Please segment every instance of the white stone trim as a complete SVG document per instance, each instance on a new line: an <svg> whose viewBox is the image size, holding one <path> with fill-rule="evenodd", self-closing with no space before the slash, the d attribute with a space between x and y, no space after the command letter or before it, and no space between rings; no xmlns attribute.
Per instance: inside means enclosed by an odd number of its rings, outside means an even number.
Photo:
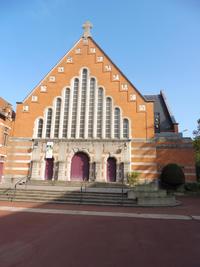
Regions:
<svg viewBox="0 0 200 267"><path fill-rule="evenodd" d="M132 147L131 150L156 150L156 148L154 147Z"/></svg>
<svg viewBox="0 0 200 267"><path fill-rule="evenodd" d="M67 87L65 87L63 91L62 89L61 98L61 106L60 115L59 130L59 137L58 137L59 139L63 137L63 127L64 117L64 113L65 97L65 89L67 89Z"/></svg>
<svg viewBox="0 0 200 267"><path fill-rule="evenodd" d="M31 156L32 153L28 153L24 152L25 153L8 153L8 155L17 156ZM1 154L0 153L0 155L1 155Z"/></svg>
<svg viewBox="0 0 200 267"><path fill-rule="evenodd" d="M52 135L53 133L53 138L56 138L54 137L55 125L56 110L57 104L57 99L60 99L61 101L60 115L59 120L58 138L60 138L60 134L61 130L60 132L61 120L61 116L62 110L63 100L62 96L56 96L54 99L54 113L53 111L54 115L54 120L52 120L53 131Z"/></svg>
<svg viewBox="0 0 200 267"><path fill-rule="evenodd" d="M83 78L82 72L84 68L81 68L79 72L79 84L77 100L77 110L76 125L76 132L75 137L76 139L79 138L80 130L80 115L81 107L82 91L82 76Z"/></svg>
<svg viewBox="0 0 200 267"><path fill-rule="evenodd" d="M40 92L47 92L47 86L45 85L41 85L40 88Z"/></svg>
<svg viewBox="0 0 200 267"><path fill-rule="evenodd" d="M157 171L143 170L132 170L130 171L135 171L140 173L149 174L159 174L161 173Z"/></svg>
<svg viewBox="0 0 200 267"><path fill-rule="evenodd" d="M27 167L5 167L5 170L28 170L31 168Z"/></svg>
<svg viewBox="0 0 200 267"><path fill-rule="evenodd" d="M72 78L70 83L71 85L70 95L69 104L68 120L68 125L67 138L69 139L71 138L71 134L72 118L72 113L73 101L74 89L74 85L75 79L78 79L79 81L79 77L76 76Z"/></svg>
<svg viewBox="0 0 200 267"><path fill-rule="evenodd" d="M43 138L44 126L44 118L41 116L40 116L36 118L34 122L33 133L33 138L38 138L37 135L38 131L38 127L39 121L41 118L43 120L43 124L42 135Z"/></svg>
<svg viewBox="0 0 200 267"><path fill-rule="evenodd" d="M116 107L117 108L120 110L120 126L119 124L120 132L119 134L120 138L118 139L123 139L123 120L122 111L121 107L114 105L113 112L113 129L114 127L114 116L115 112L114 112ZM116 139L115 136L114 138Z"/></svg>
<svg viewBox="0 0 200 267"><path fill-rule="evenodd" d="M32 95L31 101L34 102L38 102L38 96L34 95Z"/></svg>
<svg viewBox="0 0 200 267"><path fill-rule="evenodd" d="M30 163L30 160L7 160L7 162L18 163Z"/></svg>
<svg viewBox="0 0 200 267"><path fill-rule="evenodd" d="M89 104L90 98L90 79L91 79L89 74L88 72L87 81L86 97L85 115L85 123L84 134L84 138L87 139L88 137L88 127L89 111L89 106L90 102Z"/></svg>
<svg viewBox="0 0 200 267"><path fill-rule="evenodd" d="M102 104L102 139L105 139L106 135L105 133L106 123L106 99L105 88L102 86L99 87L103 89Z"/></svg>
<svg viewBox="0 0 200 267"><path fill-rule="evenodd" d="M94 121L93 134L93 138L97 138L97 114L98 98L98 88L99 90L98 83L98 82L95 78L95 87L94 102L94 115L93 117Z"/></svg>
<svg viewBox="0 0 200 267"><path fill-rule="evenodd" d="M131 125L132 127L131 123L131 119L127 118L129 117L123 117L122 115L122 133L123 131L123 120L126 119L128 120L128 128L129 126L128 131L128 135L129 135L128 139L131 139L132 137L132 132L131 128L132 130Z"/></svg>
<svg viewBox="0 0 200 267"><path fill-rule="evenodd" d="M33 89L23 101L24 102L28 99L33 92L45 81L46 77L48 77L52 71L58 67L67 55L69 55L71 51L73 51L76 46L82 41L82 38L80 38L69 51L65 54L53 68L49 71L39 83L39 84L36 85Z"/></svg>
<svg viewBox="0 0 200 267"><path fill-rule="evenodd" d="M42 138L46 138L46 133L47 119L48 109L52 109L52 115L51 126L50 133L50 137L47 138L52 138L52 131L53 117L53 107L51 106L47 106L44 111L44 115L43 128L43 134Z"/></svg>
<svg viewBox="0 0 200 267"><path fill-rule="evenodd" d="M58 73L63 73L64 72L64 68L65 67L61 66L59 67L58 68Z"/></svg>
<svg viewBox="0 0 200 267"><path fill-rule="evenodd" d="M52 75L50 76L49 77L49 82L54 82L52 83L56 82L56 77Z"/></svg>
<svg viewBox="0 0 200 267"><path fill-rule="evenodd" d="M33 147L31 146L8 146L8 150L10 148L25 149L29 149Z"/></svg>
<svg viewBox="0 0 200 267"><path fill-rule="evenodd" d="M144 166L142 165L147 166L157 166L157 163L149 162L132 162L131 165L134 166Z"/></svg>
<svg viewBox="0 0 200 267"><path fill-rule="evenodd" d="M156 155L133 155L130 157L135 158L156 158Z"/></svg>

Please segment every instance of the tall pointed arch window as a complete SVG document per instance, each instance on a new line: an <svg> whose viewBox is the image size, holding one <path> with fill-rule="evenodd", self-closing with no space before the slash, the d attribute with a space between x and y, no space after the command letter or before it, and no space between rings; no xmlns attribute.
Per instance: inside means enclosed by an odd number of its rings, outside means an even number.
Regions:
<svg viewBox="0 0 200 267"><path fill-rule="evenodd" d="M62 99L58 98L56 100L55 116L54 132L54 137L57 138L59 137L59 131L60 121L61 105L61 100Z"/></svg>
<svg viewBox="0 0 200 267"><path fill-rule="evenodd" d="M63 137L66 138L67 136L68 127L68 123L69 107L70 94L70 90L68 87L65 91L64 106L64 110L63 125Z"/></svg>
<svg viewBox="0 0 200 267"><path fill-rule="evenodd" d="M120 138L120 110L119 108L115 108L114 113L114 137L116 138Z"/></svg>
<svg viewBox="0 0 200 267"><path fill-rule="evenodd" d="M106 100L106 138L111 138L111 125L112 109L112 99L109 97L107 97Z"/></svg>
<svg viewBox="0 0 200 267"><path fill-rule="evenodd" d="M73 99L72 111L72 115L71 130L71 137L74 138L76 137L76 128L77 114L77 110L78 96L79 80L76 78L74 81Z"/></svg>
<svg viewBox="0 0 200 267"><path fill-rule="evenodd" d="M51 131L52 117L52 108L48 108L47 112L46 127L46 135L45 133L46 138L50 138Z"/></svg>
<svg viewBox="0 0 200 267"><path fill-rule="evenodd" d="M89 109L88 126L88 137L91 138L93 137L93 130L94 120L93 122L94 118L94 104L95 90L95 86L96 82L94 78L91 78L90 83L90 88L89 105Z"/></svg>
<svg viewBox="0 0 200 267"><path fill-rule="evenodd" d="M128 119L124 118L126 119L123 119L123 138L129 138L129 123Z"/></svg>
<svg viewBox="0 0 200 267"><path fill-rule="evenodd" d="M97 112L97 137L100 138L102 137L102 125L103 109L103 89L100 87L98 90L98 97Z"/></svg>
<svg viewBox="0 0 200 267"><path fill-rule="evenodd" d="M37 138L42 138L43 124L43 119L40 118L38 121L37 135Z"/></svg>
<svg viewBox="0 0 200 267"><path fill-rule="evenodd" d="M81 101L80 118L80 132L79 134L80 138L84 138L84 134L85 118L86 101L87 79L87 73L88 75L87 69L83 69L82 74L82 84Z"/></svg>

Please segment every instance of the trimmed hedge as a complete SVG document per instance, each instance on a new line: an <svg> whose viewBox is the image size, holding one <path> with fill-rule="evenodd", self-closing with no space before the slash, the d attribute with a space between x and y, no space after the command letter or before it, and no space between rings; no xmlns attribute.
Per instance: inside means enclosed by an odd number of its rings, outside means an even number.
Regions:
<svg viewBox="0 0 200 267"><path fill-rule="evenodd" d="M179 186L185 183L185 176L183 171L181 167L178 165L174 163L169 163L171 164L166 165L163 169L160 177L161 185L165 187L177 188Z"/></svg>

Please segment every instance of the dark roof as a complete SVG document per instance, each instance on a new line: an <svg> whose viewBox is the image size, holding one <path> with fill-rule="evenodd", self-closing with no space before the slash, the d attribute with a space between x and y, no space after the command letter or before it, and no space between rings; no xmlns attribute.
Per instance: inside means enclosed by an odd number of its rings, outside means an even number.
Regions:
<svg viewBox="0 0 200 267"><path fill-rule="evenodd" d="M161 90L160 94L156 95L147 95L143 96L149 101L153 101L154 103L154 113L159 113L160 115L160 128L161 132L165 132L169 131L173 129L173 125L177 123L174 116L173 115L170 110L165 96L163 92Z"/></svg>

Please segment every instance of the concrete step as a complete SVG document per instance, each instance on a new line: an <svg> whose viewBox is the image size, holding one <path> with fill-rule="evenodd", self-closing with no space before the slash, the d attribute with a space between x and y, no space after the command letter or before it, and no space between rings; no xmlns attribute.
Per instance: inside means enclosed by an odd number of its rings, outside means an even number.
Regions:
<svg viewBox="0 0 200 267"><path fill-rule="evenodd" d="M127 196L128 194L128 198L135 199L135 198L146 197L151 197L149 198L153 197L155 198L156 197L166 197L167 195L167 191L165 190L149 191L136 191L130 190L129 192L128 190Z"/></svg>
<svg viewBox="0 0 200 267"><path fill-rule="evenodd" d="M5 190L0 190L0 200L4 200L21 201L30 202L57 203L80 204L104 205L120 205L131 206L136 204L136 201L131 199L131 200L127 199L127 194L107 193L85 192L63 192L57 191L35 190L24 190L20 189L15 192L14 190L10 190L5 193Z"/></svg>
<svg viewBox="0 0 200 267"><path fill-rule="evenodd" d="M43 196L50 196L54 197L67 196L72 196L77 197L75 196L80 196L80 194L84 195L85 197L104 198L113 198L113 199L122 197L122 194L116 193L107 193L89 192L69 192L51 191L33 190L17 190L16 192L13 190L9 190L11 191L7 191L7 193L0 192L0 196L1 194L8 195L13 195L15 194L17 196L23 195L27 195L27 194L32 196L36 195ZM124 192L123 196L125 197L127 196Z"/></svg>
<svg viewBox="0 0 200 267"><path fill-rule="evenodd" d="M79 187L83 186L96 188L100 187L109 188L107 187L114 188L122 187L122 183L114 182L113 183L109 182L89 182L71 181L65 181L47 180L29 180L28 183L28 185L36 185L40 186L45 185L57 186L72 187ZM123 186L127 187L127 186L123 184Z"/></svg>
<svg viewBox="0 0 200 267"><path fill-rule="evenodd" d="M137 204L140 206L175 206L180 204L180 202L176 201L175 196L168 196L164 197L144 197L138 198Z"/></svg>
<svg viewBox="0 0 200 267"><path fill-rule="evenodd" d="M60 195L56 196L48 195L40 195L34 194L36 195L26 194L18 194L14 195L14 194L12 195L1 195L0 197L5 199L8 198L19 199L19 198L23 199L27 198L32 199L41 199L45 200L52 199L69 199L74 200L78 199L78 200L82 199L86 199L90 201L90 200L93 201L93 200L98 201L105 201L109 202L110 201L112 202L116 201L120 201L123 199L129 201L126 197L122 198L123 197L118 197L112 198L96 196L98 197L89 197L83 194L81 196L81 194L76 196L72 195ZM130 201L132 201L131 199Z"/></svg>

